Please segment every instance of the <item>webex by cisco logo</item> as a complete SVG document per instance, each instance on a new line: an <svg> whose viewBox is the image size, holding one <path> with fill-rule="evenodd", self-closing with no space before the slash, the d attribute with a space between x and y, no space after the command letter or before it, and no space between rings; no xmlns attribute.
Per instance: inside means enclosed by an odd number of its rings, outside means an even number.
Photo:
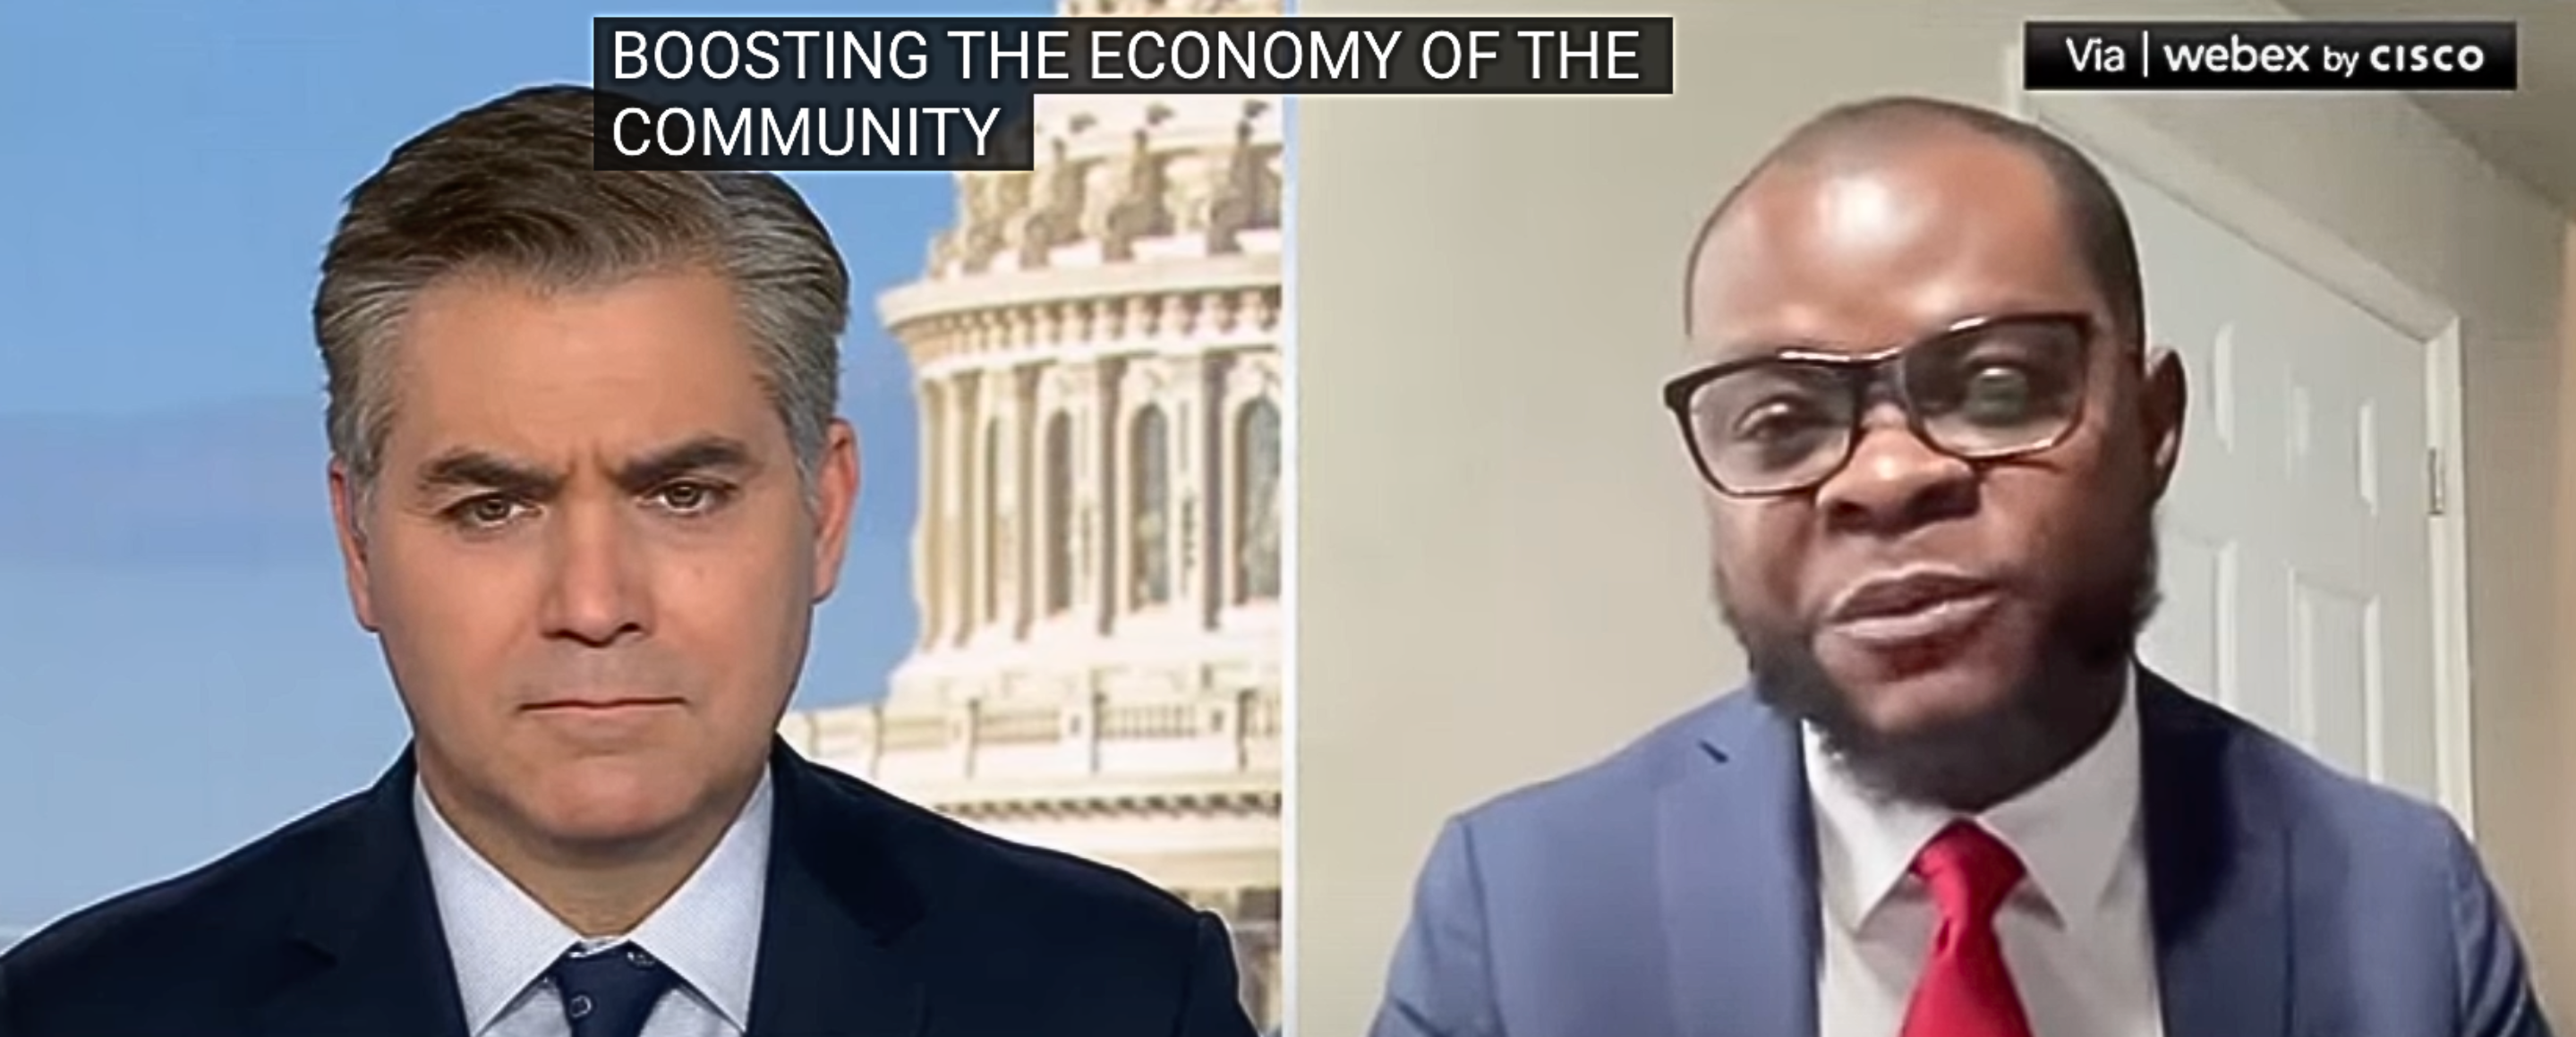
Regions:
<svg viewBox="0 0 2576 1037"><path fill-rule="evenodd" d="M2511 91L2518 85L2517 25L2508 21L2268 22L2031 22L2024 25L2022 62L2025 89L2036 91Z"/></svg>

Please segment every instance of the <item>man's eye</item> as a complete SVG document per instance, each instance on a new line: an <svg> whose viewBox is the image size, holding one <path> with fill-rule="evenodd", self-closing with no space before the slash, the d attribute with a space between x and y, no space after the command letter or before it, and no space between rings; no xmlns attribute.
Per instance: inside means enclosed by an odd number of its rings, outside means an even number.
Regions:
<svg viewBox="0 0 2576 1037"><path fill-rule="evenodd" d="M2035 380L2025 368L2005 363L1994 363L1982 367L1975 371L1967 381L1964 394L1970 407L1990 410L2025 407L2035 392Z"/></svg>
<svg viewBox="0 0 2576 1037"><path fill-rule="evenodd" d="M1811 433L1828 422L1820 410L1804 400L1793 398L1775 398L1748 409L1735 422L1733 432L1739 438L1750 441L1770 441Z"/></svg>
<svg viewBox="0 0 2576 1037"><path fill-rule="evenodd" d="M467 500L450 509L450 516L461 525L475 529L491 529L504 525L519 517L524 507L523 502L501 495L486 495Z"/></svg>
<svg viewBox="0 0 2576 1037"><path fill-rule="evenodd" d="M653 501L666 510L683 515L700 514L711 510L723 503L725 492L723 488L699 482L678 482L662 487L653 494Z"/></svg>

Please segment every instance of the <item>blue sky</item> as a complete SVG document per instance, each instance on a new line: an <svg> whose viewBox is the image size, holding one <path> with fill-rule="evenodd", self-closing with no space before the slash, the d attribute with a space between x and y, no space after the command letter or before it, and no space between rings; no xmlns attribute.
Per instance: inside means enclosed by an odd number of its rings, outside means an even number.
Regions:
<svg viewBox="0 0 2576 1037"><path fill-rule="evenodd" d="M350 619L326 516L319 366L307 323L316 265L342 196L401 140L456 110L526 84L588 80L592 14L1044 14L1044 0L646 5L604 11L563 0L415 3L279 0L252 5L90 0L0 6L0 133L28 157L0 168L0 320L0 469L25 496L0 512L0 846L0 928L45 921L95 899L199 864L374 778L405 739L405 725L373 642ZM951 214L950 181L941 175L841 174L794 177L837 236L861 296L845 359L845 409L861 430L869 475L842 593L822 611L800 706L874 699L914 633L906 554L914 501L915 419L905 358L874 322L873 296L917 274L929 237Z"/></svg>

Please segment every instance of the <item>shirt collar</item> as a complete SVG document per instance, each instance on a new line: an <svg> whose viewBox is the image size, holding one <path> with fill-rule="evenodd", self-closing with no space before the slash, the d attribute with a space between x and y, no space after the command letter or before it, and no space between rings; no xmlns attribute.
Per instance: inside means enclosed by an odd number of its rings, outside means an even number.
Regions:
<svg viewBox="0 0 2576 1037"><path fill-rule="evenodd" d="M671 968L687 987L739 1030L746 1029L756 964L773 821L771 780L765 772L750 799L700 867L628 936L609 940L584 940L462 839L416 779L413 792L414 816L456 976L469 1034L480 1034L509 1009L558 958L572 948L634 943Z"/></svg>
<svg viewBox="0 0 2576 1037"><path fill-rule="evenodd" d="M2038 895L2070 931L2092 924L2123 855L2133 848L2141 783L2134 670L2130 672L2115 719L2096 743L2047 780L1973 819L2012 849L2021 860ZM1938 808L1892 799L1865 788L1824 750L1818 731L1806 728L1804 765L1817 825L1820 892L1834 923L1856 932L1902 886L1920 849L1959 815Z"/></svg>

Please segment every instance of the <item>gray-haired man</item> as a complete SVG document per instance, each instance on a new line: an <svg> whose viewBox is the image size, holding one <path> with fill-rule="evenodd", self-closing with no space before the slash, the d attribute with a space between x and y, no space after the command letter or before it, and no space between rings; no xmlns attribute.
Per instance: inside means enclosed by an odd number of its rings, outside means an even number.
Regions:
<svg viewBox="0 0 2576 1037"><path fill-rule="evenodd" d="M324 1035L522 1037L992 1035L1250 1037L1223 925L1139 880L1107 868L989 838L793 756L773 736L804 662L813 607L834 590L860 474L852 430L834 414L849 276L825 228L784 181L762 173L594 172L592 91L552 86L522 91L455 116L402 146L353 194L327 254L313 318L329 378L330 493L356 618L379 637L416 739L379 783L193 873L74 915L0 958L0 1031L19 1037Z"/></svg>

